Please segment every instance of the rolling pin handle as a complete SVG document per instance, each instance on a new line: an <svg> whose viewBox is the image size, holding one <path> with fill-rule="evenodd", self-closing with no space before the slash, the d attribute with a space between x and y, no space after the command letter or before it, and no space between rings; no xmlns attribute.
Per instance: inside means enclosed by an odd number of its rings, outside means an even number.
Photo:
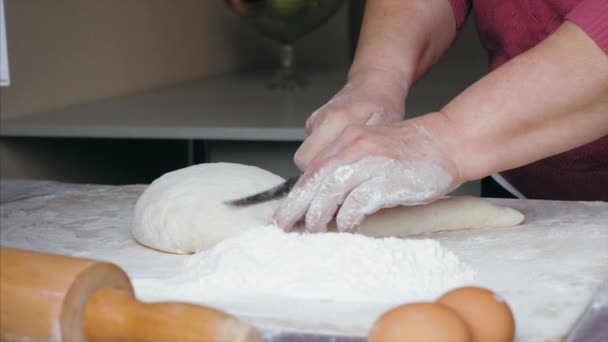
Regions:
<svg viewBox="0 0 608 342"><path fill-rule="evenodd" d="M84 330L88 341L93 342L139 341L144 342L183 341L187 342L194 341L249 342L260 341L261 337L256 329L250 325L218 310L196 305L181 303L160 303L148 304L137 301L129 292L115 288L102 288L94 293L87 304L84 314Z"/></svg>

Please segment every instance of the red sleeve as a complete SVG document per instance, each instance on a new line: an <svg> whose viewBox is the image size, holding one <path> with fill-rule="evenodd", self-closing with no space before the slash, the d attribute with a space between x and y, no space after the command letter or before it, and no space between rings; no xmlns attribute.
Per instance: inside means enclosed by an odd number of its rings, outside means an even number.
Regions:
<svg viewBox="0 0 608 342"><path fill-rule="evenodd" d="M608 53L608 0L583 0L565 17L567 19L573 22L586 32L607 55Z"/></svg>
<svg viewBox="0 0 608 342"><path fill-rule="evenodd" d="M456 23L456 27L457 33L462 28L465 22L471 7L470 0L449 0L453 10ZM606 0L599 0L604 1Z"/></svg>

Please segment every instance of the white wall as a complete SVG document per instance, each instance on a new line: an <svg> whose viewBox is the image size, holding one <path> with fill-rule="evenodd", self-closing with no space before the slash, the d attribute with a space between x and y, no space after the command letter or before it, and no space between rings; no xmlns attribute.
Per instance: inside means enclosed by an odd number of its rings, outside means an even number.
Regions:
<svg viewBox="0 0 608 342"><path fill-rule="evenodd" d="M210 74L273 62L278 52L276 44L254 31L230 11L223 0L5 0L7 20L8 44L12 83L9 88L0 88L0 118L8 118L131 93L200 78ZM344 8L329 24L305 38L296 46L299 62L305 64L343 64L347 62L348 49L346 12Z"/></svg>
<svg viewBox="0 0 608 342"><path fill-rule="evenodd" d="M11 87L0 89L0 120L41 112L166 86L201 78L211 74L250 67L278 63L278 45L253 30L228 8L223 0L5 0L11 79ZM108 154L104 157L87 154L85 146L72 146L56 142L50 143L3 139L0 143L0 176L5 177L68 179L82 179L81 172L121 172L108 170ZM346 64L348 60L347 11L344 7L329 23L296 43L297 63L307 65ZM87 170L77 166L79 162L86 164ZM125 148L132 149L131 144L125 144Z"/></svg>

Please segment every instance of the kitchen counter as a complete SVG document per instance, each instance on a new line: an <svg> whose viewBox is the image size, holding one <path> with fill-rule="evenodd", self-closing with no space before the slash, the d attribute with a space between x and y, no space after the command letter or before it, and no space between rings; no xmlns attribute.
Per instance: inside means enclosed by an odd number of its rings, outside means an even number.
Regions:
<svg viewBox="0 0 608 342"><path fill-rule="evenodd" d="M427 236L437 239L477 272L476 285L489 287L503 296L513 309L517 322L517 341L542 341L559 339L565 335L582 312L601 283L608 279L608 202L574 202L519 200L492 200L497 203L519 209L527 218L521 226L505 229L466 231L431 234ZM1 230L0 241L3 246L43 251L104 260L115 263L124 268L133 281L138 297L144 301L177 300L197 302L197 298L185 298L182 293L158 284L155 291L148 291L142 284L172 276L189 256L160 253L137 244L130 235L129 228L133 206L146 185L114 186L79 185L71 187L57 182L56 187L47 183L44 193L3 195L5 201L0 207ZM288 333L330 334L341 335L345 341L361 339L377 316L388 308L384 305L356 305L333 302L297 302L279 298L251 299L230 302L206 300L205 304L223 309L255 324L263 329L267 340L276 340ZM147 271L154 264L154 273ZM6 181L0 187L6 188Z"/></svg>

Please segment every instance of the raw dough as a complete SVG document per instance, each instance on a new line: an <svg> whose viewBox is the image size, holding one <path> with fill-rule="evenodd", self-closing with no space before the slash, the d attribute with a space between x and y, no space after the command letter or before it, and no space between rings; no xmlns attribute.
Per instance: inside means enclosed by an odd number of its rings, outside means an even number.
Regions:
<svg viewBox="0 0 608 342"><path fill-rule="evenodd" d="M202 251L229 237L249 228L271 223L271 216L279 202L273 201L242 208L235 208L224 205L225 201L242 197L262 191L279 184L283 178L256 167L239 164L223 163L207 163L193 166L168 173L153 182L140 197L136 205L132 229L133 237L143 245L163 251L181 254ZM360 225L359 232L365 235L377 237L392 236L402 237L431 232L469 229L510 227L521 223L524 218L522 214L511 208L497 206L483 199L472 197L454 197L442 199L427 205L384 209L369 217ZM329 230L336 230L333 222Z"/></svg>
<svg viewBox="0 0 608 342"><path fill-rule="evenodd" d="M405 206L384 209L366 218L359 228L359 232L365 235L376 237L383 237L390 236L403 237L426 233L471 229L494 228L513 227L523 222L524 216L518 211L509 207L497 206L482 198L467 196L457 196L444 198L427 205Z"/></svg>
<svg viewBox="0 0 608 342"><path fill-rule="evenodd" d="M271 216L277 205L276 201L235 209L224 204L226 200L236 199L268 189L282 182L283 178L260 168L240 164L222 163L205 163L177 170L166 174L157 179L148 187L137 201L132 226L132 233L136 240L146 246L166 252L182 254L197 252L205 249L252 226L269 224Z"/></svg>

